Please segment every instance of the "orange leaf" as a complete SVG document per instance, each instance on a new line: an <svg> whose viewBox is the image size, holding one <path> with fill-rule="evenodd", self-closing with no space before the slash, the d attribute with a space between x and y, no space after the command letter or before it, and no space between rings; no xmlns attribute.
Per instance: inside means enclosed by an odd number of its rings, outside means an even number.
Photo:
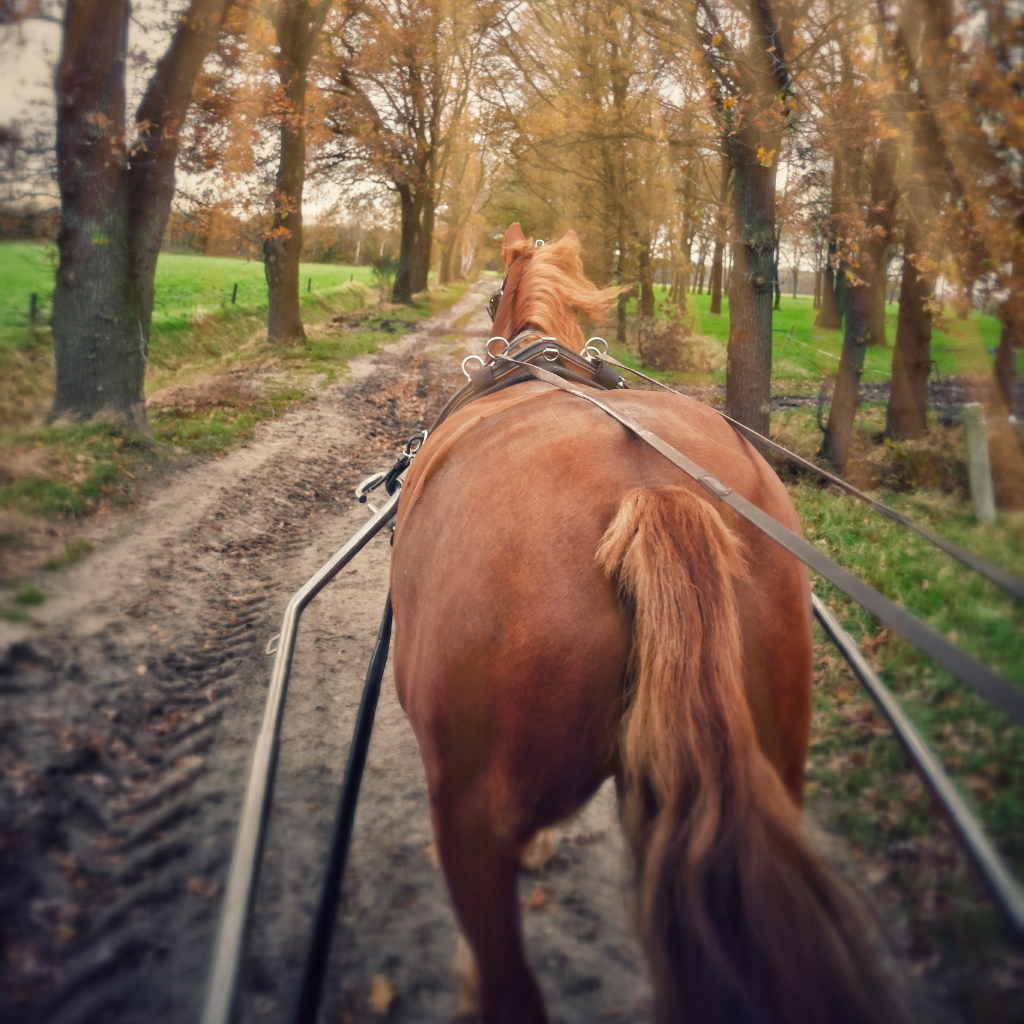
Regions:
<svg viewBox="0 0 1024 1024"><path fill-rule="evenodd" d="M545 905L550 899L550 892L543 886L537 885L524 902L527 909L534 910L539 909Z"/></svg>

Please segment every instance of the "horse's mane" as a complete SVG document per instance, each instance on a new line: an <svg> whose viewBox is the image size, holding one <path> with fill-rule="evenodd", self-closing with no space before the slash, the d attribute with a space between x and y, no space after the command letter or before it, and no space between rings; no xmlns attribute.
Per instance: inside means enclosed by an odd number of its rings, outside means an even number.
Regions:
<svg viewBox="0 0 1024 1024"><path fill-rule="evenodd" d="M622 289L618 287L599 289L585 277L580 252L580 243L574 232L570 232L558 240L535 249L533 239L524 238L505 247L505 254L513 253L530 262L522 274L516 293L513 317L515 330L531 324L573 350L581 349L586 339L575 315L580 314L596 325L607 320L610 305Z"/></svg>

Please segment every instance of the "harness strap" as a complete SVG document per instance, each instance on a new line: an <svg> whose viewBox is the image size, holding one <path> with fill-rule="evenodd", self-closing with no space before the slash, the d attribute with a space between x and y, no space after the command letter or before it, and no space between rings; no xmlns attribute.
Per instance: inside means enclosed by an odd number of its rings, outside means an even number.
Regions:
<svg viewBox="0 0 1024 1024"><path fill-rule="evenodd" d="M1024 580L918 524L902 514L877 501L845 480L805 459L717 409L717 413L750 440L767 446L801 467L814 473L866 503L882 515L914 531L947 554L957 559L1020 601L1024 601ZM666 391L694 402L698 401L619 361L606 352L596 357L599 362L612 364L656 385Z"/></svg>
<svg viewBox="0 0 1024 1024"><path fill-rule="evenodd" d="M497 392L529 378L515 372L514 364L544 360L550 372L587 387L605 390L626 387L624 380L609 367L592 361L574 352L550 337L540 337L538 341L525 345L514 360L499 356L482 365L480 369L469 375L469 381L444 405L428 432L433 433L441 423L454 413L477 398ZM514 350L520 341L532 335L543 335L539 329L527 328L519 333L508 345L509 350Z"/></svg>
<svg viewBox="0 0 1024 1024"><path fill-rule="evenodd" d="M555 374L534 365L505 357L535 378L593 404L628 429L706 490L858 603L895 632L920 649L977 693L995 705L1017 723L1024 726L1024 692L946 640L943 636L834 562L805 540L794 533L666 442L631 418L606 404L589 392L567 383Z"/></svg>

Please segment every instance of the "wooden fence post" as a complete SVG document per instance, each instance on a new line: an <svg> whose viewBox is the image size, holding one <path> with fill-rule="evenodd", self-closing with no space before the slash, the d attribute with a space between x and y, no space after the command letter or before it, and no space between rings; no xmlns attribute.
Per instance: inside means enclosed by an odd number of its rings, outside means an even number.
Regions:
<svg viewBox="0 0 1024 1024"><path fill-rule="evenodd" d="M963 407L963 421L969 482L973 509L976 519L983 523L992 523L995 519L995 507L985 414L981 403L969 403Z"/></svg>

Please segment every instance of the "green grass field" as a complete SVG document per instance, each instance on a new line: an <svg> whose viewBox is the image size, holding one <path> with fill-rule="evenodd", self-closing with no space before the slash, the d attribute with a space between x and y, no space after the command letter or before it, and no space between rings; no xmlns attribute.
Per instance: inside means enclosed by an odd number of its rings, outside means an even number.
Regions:
<svg viewBox="0 0 1024 1024"><path fill-rule="evenodd" d="M810 296L791 297L783 295L780 310L773 315L773 379L776 387L816 386L822 377L836 372L842 347L842 331L823 331L812 325L817 314ZM998 319L975 311L968 320L958 320L954 314L940 317L933 331L932 355L942 376L991 371L993 356L986 350L999 344L1000 326ZM722 315L710 315L711 294L691 295L687 295L687 311L693 315L695 331L726 346L729 330L728 299L723 296ZM890 303L886 306L886 347L868 347L862 380L866 382L886 382L891 375L892 347L895 339L898 304ZM660 312L669 294L658 285L655 289L656 309ZM725 369L721 366L711 377L717 383L725 383ZM630 300L627 316L635 316L636 300Z"/></svg>
<svg viewBox="0 0 1024 1024"><path fill-rule="evenodd" d="M215 354L216 342L209 342L196 350L194 345L197 325L209 325L219 330L205 333L227 333L236 341L239 325L245 329L265 319L267 308L266 282L262 263L237 259L161 253L157 268L150 359L154 367L171 368L194 355ZM30 294L38 294L38 326L43 327L51 316L54 285L55 252L52 247L34 243L0 243L0 346L20 348L33 343L28 330ZM351 283L373 287L373 268L322 264L302 264L300 268L300 297L304 315L315 318L319 309L343 299ZM238 288L235 304L231 300L235 284Z"/></svg>

